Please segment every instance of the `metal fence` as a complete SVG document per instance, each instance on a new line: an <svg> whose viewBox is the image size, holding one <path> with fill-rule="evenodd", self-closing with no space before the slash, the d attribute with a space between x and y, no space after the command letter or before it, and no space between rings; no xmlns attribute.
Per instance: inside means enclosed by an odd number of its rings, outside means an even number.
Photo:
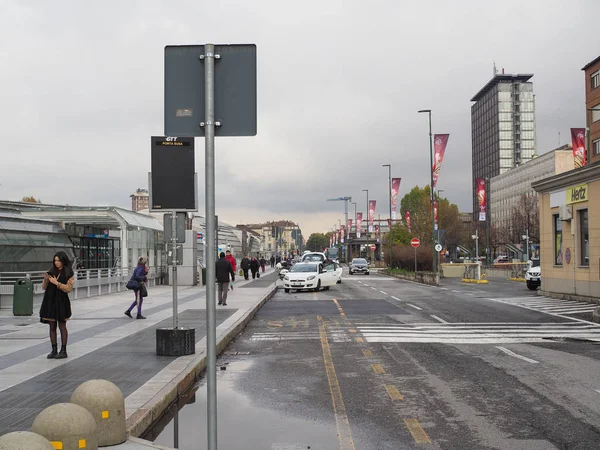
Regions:
<svg viewBox="0 0 600 450"><path fill-rule="evenodd" d="M75 278L74 289L70 295L72 299L76 299L108 294L121 291L126 290L125 286L133 273L134 268L124 269L118 268L107 269L79 270L75 271ZM0 272L0 308L8 307L8 303L12 304L12 298L14 290L14 285L17 280L24 278L28 278L33 282L34 292L34 296L40 296L43 294L42 285L44 271L32 271L30 272ZM158 284L162 284L166 269L161 266L150 267L147 276L149 286L153 286Z"/></svg>

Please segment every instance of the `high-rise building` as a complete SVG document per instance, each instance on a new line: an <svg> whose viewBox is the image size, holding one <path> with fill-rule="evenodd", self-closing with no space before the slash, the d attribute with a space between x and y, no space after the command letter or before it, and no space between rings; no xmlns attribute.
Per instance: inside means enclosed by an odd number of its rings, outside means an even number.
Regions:
<svg viewBox="0 0 600 450"><path fill-rule="evenodd" d="M486 180L489 196L489 180L493 177L519 166L525 162L531 160L536 152L535 107L532 79L532 74L502 74L497 74L470 100L475 103L471 106L472 133L472 183L474 220L478 219L478 207L476 189L476 179L481 178ZM490 197L486 205L490 206Z"/></svg>
<svg viewBox="0 0 600 450"><path fill-rule="evenodd" d="M149 194L147 189L138 188L134 194L130 195L132 202L132 210L135 211L145 210L149 209Z"/></svg>
<svg viewBox="0 0 600 450"><path fill-rule="evenodd" d="M588 132L586 146L588 149L588 164L594 163L600 160L600 56L589 63L582 69L585 73L586 107L586 120Z"/></svg>

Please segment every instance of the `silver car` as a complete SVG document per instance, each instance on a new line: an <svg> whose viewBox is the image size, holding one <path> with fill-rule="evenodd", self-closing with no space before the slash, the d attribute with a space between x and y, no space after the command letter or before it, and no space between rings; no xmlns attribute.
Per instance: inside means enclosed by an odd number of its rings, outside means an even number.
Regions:
<svg viewBox="0 0 600 450"><path fill-rule="evenodd" d="M368 275L369 275L369 267L368 262L366 259L362 258L354 258L351 262L350 266L349 267L349 274L352 275L356 273L362 273Z"/></svg>

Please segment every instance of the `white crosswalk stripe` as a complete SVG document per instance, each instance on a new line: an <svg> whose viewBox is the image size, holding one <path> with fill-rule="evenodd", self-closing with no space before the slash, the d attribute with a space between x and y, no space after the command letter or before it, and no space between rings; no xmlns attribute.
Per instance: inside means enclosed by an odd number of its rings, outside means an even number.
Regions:
<svg viewBox="0 0 600 450"><path fill-rule="evenodd" d="M595 324L576 321L571 322L533 323L461 323L401 324L356 324L358 330L367 342L397 343L434 343L457 344L486 344L540 342L552 338L563 338L586 339L600 342L600 326Z"/></svg>
<svg viewBox="0 0 600 450"><path fill-rule="evenodd" d="M292 331L288 332L276 332L254 333L249 339L253 341L278 341L301 340L320 340L320 334L318 330L316 331L296 332ZM328 340L332 342L350 342L353 338L344 331L328 331L327 336Z"/></svg>
<svg viewBox="0 0 600 450"><path fill-rule="evenodd" d="M585 313L589 313L595 310L599 305L582 302L566 300L556 299L548 297L515 297L513 298L487 298L490 300L513 305L547 313L565 315Z"/></svg>

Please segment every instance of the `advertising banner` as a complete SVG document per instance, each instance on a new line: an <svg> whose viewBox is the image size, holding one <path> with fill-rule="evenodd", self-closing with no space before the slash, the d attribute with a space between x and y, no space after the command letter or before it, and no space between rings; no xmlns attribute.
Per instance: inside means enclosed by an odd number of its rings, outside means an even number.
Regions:
<svg viewBox="0 0 600 450"><path fill-rule="evenodd" d="M586 157L585 142L585 128L571 128L572 145L573 151L574 163L574 167L577 168L587 165Z"/></svg>
<svg viewBox="0 0 600 450"><path fill-rule="evenodd" d="M343 244L345 241L345 225L341 225L341 231L340 229L341 237L341 243Z"/></svg>
<svg viewBox="0 0 600 450"><path fill-rule="evenodd" d="M333 244L333 236L330 236L330 248Z"/></svg>
<svg viewBox="0 0 600 450"><path fill-rule="evenodd" d="M351 228L352 228L352 224L353 220L352 219L348 219L347 229L347 233L348 237L350 236Z"/></svg>
<svg viewBox="0 0 600 450"><path fill-rule="evenodd" d="M439 174L441 169L441 166L445 152L449 136L449 134L435 134L434 137L434 160L432 169L433 175L433 190L435 191Z"/></svg>
<svg viewBox="0 0 600 450"><path fill-rule="evenodd" d="M396 220L397 216L397 202L399 191L400 186L401 178L392 178L391 198L392 212L392 220Z"/></svg>
<svg viewBox="0 0 600 450"><path fill-rule="evenodd" d="M411 232L411 224L410 215L410 211L406 211L405 214L405 221L408 231Z"/></svg>
<svg viewBox="0 0 600 450"><path fill-rule="evenodd" d="M379 244L380 240L380 229L379 225L375 225L375 230L376 240Z"/></svg>
<svg viewBox="0 0 600 450"><path fill-rule="evenodd" d="M438 200L436 199L434 199L434 230L438 231Z"/></svg>
<svg viewBox="0 0 600 450"><path fill-rule="evenodd" d="M486 182L484 178L477 178L476 181L476 192L478 201L479 211L479 221L486 221L487 196L486 187Z"/></svg>
<svg viewBox="0 0 600 450"><path fill-rule="evenodd" d="M361 212L362 213L357 213L356 224L356 237L359 238L361 237L362 219L363 213Z"/></svg>
<svg viewBox="0 0 600 450"><path fill-rule="evenodd" d="M374 226L373 228L374 223L374 219L376 208L376 200L369 200L369 205L368 226L368 230L371 234L374 230Z"/></svg>

